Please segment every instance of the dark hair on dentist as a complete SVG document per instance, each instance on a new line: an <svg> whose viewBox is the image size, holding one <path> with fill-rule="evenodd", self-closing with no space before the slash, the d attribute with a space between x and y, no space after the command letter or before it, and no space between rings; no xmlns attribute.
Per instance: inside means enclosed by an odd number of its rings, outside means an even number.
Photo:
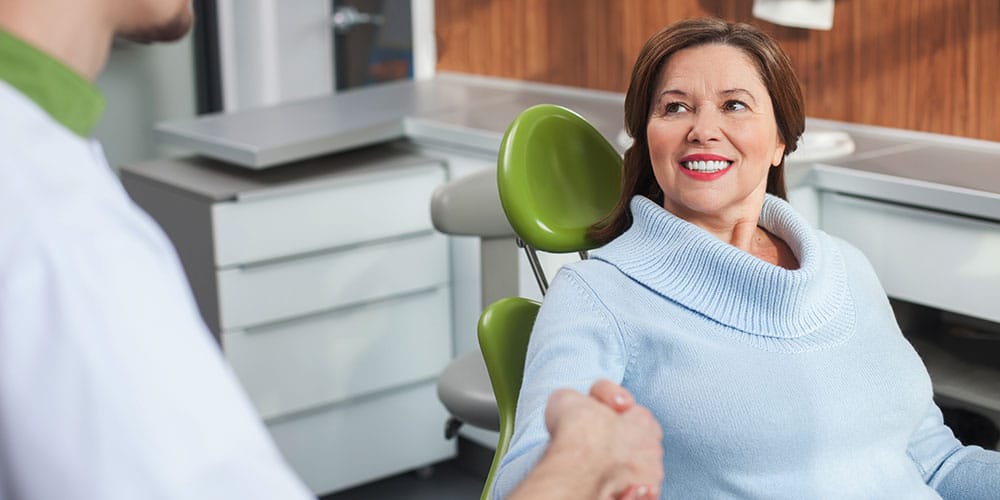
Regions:
<svg viewBox="0 0 1000 500"><path fill-rule="evenodd" d="M662 68L673 54L683 49L710 44L723 44L740 49L748 55L757 68L760 77L771 98L778 132L785 146L785 155L794 151L805 126L802 92L789 58L775 40L755 26L743 23L732 23L712 18L686 19L670 25L652 36L643 46L634 65L624 105L626 131L633 139L632 145L625 151L621 195L610 215L590 229L590 238L601 244L605 244L625 232L633 224L629 204L633 196L642 195L663 206L663 193L654 178L646 134L646 127L652 109L655 86ZM769 169L766 192L786 199L783 157L780 164Z"/></svg>

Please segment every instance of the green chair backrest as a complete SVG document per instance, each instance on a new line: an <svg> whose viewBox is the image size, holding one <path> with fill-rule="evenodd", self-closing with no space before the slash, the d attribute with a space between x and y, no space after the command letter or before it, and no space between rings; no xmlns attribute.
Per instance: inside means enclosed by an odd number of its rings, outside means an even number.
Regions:
<svg viewBox="0 0 1000 500"><path fill-rule="evenodd" d="M529 245L541 251L560 253L589 250L598 246L586 236L589 228L608 214L619 199L622 173L622 158L606 139L579 114L560 106L544 104L529 108L516 117L507 130L501 144L498 160L498 188L503 209L515 232Z"/></svg>
<svg viewBox="0 0 1000 500"><path fill-rule="evenodd" d="M499 464L508 447L513 432L517 398L520 390L528 341L540 304L535 301L519 297L508 297L497 301L486 308L480 317L478 325L478 338L498 407L500 420L500 427L498 444L482 495L482 500L487 500Z"/></svg>
<svg viewBox="0 0 1000 500"><path fill-rule="evenodd" d="M526 109L511 123L502 141L498 161L498 189L505 214L518 236L529 246L543 251L561 253L589 250L597 246L587 235L589 228L608 214L617 202L621 188L622 158L603 136L581 116L563 107L543 104ZM481 315L478 330L479 342L497 402L500 420L500 437L481 499L487 500L498 466L507 450L511 438L529 338L540 303L524 298L508 297L493 303Z"/></svg>

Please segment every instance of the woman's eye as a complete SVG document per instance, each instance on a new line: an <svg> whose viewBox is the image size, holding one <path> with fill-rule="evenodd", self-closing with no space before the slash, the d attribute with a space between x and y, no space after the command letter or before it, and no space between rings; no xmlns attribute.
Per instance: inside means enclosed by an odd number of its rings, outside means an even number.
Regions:
<svg viewBox="0 0 1000 500"><path fill-rule="evenodd" d="M678 102L667 103L664 109L665 114L674 114L681 113L687 110L687 108L682 102Z"/></svg>
<svg viewBox="0 0 1000 500"><path fill-rule="evenodd" d="M735 100L731 100L726 102L723 106L725 110L730 111L741 111L749 109L747 105L740 101Z"/></svg>

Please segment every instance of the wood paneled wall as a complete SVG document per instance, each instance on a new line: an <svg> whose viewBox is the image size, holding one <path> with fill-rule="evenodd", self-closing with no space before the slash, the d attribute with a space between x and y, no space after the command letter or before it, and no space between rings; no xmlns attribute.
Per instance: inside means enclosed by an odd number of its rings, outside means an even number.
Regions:
<svg viewBox="0 0 1000 500"><path fill-rule="evenodd" d="M435 10L438 51L438 69L624 92L634 60L646 38L674 20L695 16L713 16L752 23L770 32L790 55L803 86L808 116L1000 141L1000 0L836 0L833 31L816 31L782 27L751 17L752 0L435 0Z"/></svg>

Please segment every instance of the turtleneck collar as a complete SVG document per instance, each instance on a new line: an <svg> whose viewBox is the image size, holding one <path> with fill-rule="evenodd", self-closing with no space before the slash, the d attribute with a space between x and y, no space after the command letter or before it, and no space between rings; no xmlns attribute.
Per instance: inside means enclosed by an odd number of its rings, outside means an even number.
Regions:
<svg viewBox="0 0 1000 500"><path fill-rule="evenodd" d="M631 228L604 247L593 252L593 258L607 262L643 285L667 298L718 322L744 332L767 337L797 338L814 332L833 318L849 299L842 257L831 245L820 245L818 233L782 199L768 195L763 204L759 225L786 242L799 261L800 268L787 270L764 261L719 239L706 231L674 215L643 196L635 196L630 203L633 220Z"/></svg>

